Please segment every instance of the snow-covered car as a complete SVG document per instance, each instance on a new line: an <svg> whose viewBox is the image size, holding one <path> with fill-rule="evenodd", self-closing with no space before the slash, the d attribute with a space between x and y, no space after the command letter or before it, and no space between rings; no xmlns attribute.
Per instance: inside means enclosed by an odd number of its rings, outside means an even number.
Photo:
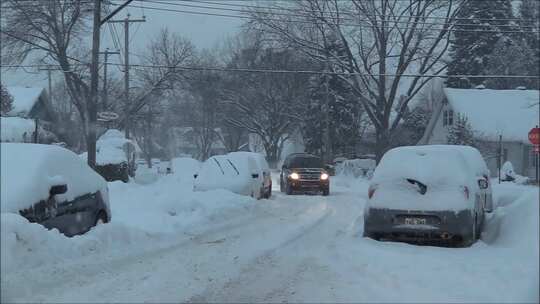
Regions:
<svg viewBox="0 0 540 304"><path fill-rule="evenodd" d="M135 142L125 137L124 132L114 129L109 129L99 137L96 143L96 171L108 181L113 181L120 180L124 182L128 182L130 177L134 177L137 166L136 157L137 151L139 148ZM87 158L87 154L86 152L80 155L85 161Z"/></svg>
<svg viewBox="0 0 540 304"><path fill-rule="evenodd" d="M260 170L259 175L259 179L262 185L261 191L261 198L270 198L272 189L272 181L270 168L268 163L266 160L265 156L260 153L252 152L232 152L228 154L232 156L238 155L240 157L253 157L257 162L258 167Z"/></svg>
<svg viewBox="0 0 540 304"><path fill-rule="evenodd" d="M253 197L257 199L261 198L261 181L260 170L256 161L252 156L227 155L215 155L204 162L194 182L194 191L204 191L216 189L225 189L235 193Z"/></svg>
<svg viewBox="0 0 540 304"><path fill-rule="evenodd" d="M107 183L101 176L90 168L84 161L71 151L58 146L53 145L1 143L1 213L18 213L30 221L41 224L49 229L56 228L67 236L71 236L84 233L100 222L106 223L111 220Z"/></svg>
<svg viewBox="0 0 540 304"><path fill-rule="evenodd" d="M280 191L289 195L295 192L322 192L323 197L329 195L330 186L329 185L329 176L324 167L321 158L311 154L305 153L294 153L287 156L283 163L280 175Z"/></svg>
<svg viewBox="0 0 540 304"><path fill-rule="evenodd" d="M364 236L379 240L388 238L408 241L421 240L437 241L468 246L474 243L480 236L486 211L492 211L491 189L489 183L489 171L479 152L471 147L444 145L399 147L389 151L384 155L376 169L370 185L364 215Z"/></svg>

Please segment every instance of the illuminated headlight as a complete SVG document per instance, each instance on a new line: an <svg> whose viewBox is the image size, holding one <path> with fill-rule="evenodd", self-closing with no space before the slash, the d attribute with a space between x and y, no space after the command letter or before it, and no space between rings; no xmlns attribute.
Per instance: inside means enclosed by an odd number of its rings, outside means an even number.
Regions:
<svg viewBox="0 0 540 304"><path fill-rule="evenodd" d="M289 177L294 180L298 180L300 177L298 173L293 172L293 173L290 174Z"/></svg>
<svg viewBox="0 0 540 304"><path fill-rule="evenodd" d="M320 177L321 180L327 180L329 177L330 176L326 173L322 173Z"/></svg>

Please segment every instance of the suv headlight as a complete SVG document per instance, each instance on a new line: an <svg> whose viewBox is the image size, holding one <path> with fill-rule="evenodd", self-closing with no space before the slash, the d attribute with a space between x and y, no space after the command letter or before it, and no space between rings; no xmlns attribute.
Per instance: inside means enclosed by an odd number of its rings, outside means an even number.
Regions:
<svg viewBox="0 0 540 304"><path fill-rule="evenodd" d="M294 172L290 174L289 177L294 180L298 180L300 177L298 173Z"/></svg>
<svg viewBox="0 0 540 304"><path fill-rule="evenodd" d="M322 173L320 177L321 180L327 180L329 177L330 176L326 173Z"/></svg>

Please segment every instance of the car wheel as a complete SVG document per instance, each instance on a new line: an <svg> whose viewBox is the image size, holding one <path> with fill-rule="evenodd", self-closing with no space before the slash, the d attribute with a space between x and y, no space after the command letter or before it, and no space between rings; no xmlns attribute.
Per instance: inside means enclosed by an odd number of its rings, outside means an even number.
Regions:
<svg viewBox="0 0 540 304"><path fill-rule="evenodd" d="M327 188L323 190L322 195L324 196L328 196L329 194L329 188Z"/></svg>
<svg viewBox="0 0 540 304"><path fill-rule="evenodd" d="M95 223L94 226L95 226L107 223L108 221L106 213L104 211L100 211L96 217Z"/></svg>
<svg viewBox="0 0 540 304"><path fill-rule="evenodd" d="M286 183L285 188L286 193L287 195L291 195L292 193L292 187L288 184L290 183Z"/></svg>

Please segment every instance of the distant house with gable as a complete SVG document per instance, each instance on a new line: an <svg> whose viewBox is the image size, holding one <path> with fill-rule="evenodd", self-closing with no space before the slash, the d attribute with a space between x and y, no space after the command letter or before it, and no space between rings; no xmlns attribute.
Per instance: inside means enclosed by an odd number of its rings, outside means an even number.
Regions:
<svg viewBox="0 0 540 304"><path fill-rule="evenodd" d="M464 89L444 88L444 96L441 102L434 106L434 110L423 137L418 144L447 144L449 132L457 120L458 115L467 118L473 132L476 145L482 153L487 162L493 176L497 176L499 143L502 147L501 162L509 161L513 164L515 172L524 176L535 177L535 167L538 157L528 139L529 130L539 124L539 112L540 90L518 90Z"/></svg>
<svg viewBox="0 0 540 304"><path fill-rule="evenodd" d="M31 87L6 87L7 90L13 98L12 109L6 116L1 118L1 134L0 141L5 142L34 142L35 138L36 122L38 131L38 142L43 143L51 143L57 141L56 135L52 131L56 119L46 92L43 88Z"/></svg>

